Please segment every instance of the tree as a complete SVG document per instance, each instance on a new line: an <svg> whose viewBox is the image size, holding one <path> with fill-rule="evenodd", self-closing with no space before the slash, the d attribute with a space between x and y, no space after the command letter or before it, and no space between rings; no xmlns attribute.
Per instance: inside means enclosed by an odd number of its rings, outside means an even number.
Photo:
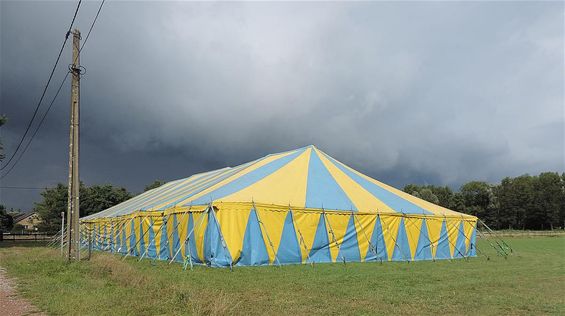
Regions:
<svg viewBox="0 0 565 316"><path fill-rule="evenodd" d="M117 187L110 185L96 185L84 189L84 194L81 198L80 208L81 216L86 216L106 209L132 198L132 196L125 188Z"/></svg>
<svg viewBox="0 0 565 316"><path fill-rule="evenodd" d="M531 208L535 217L532 218L529 225L531 228L542 229L552 228L555 226L560 226L560 214L562 207L563 200L562 198L563 186L561 182L562 180L558 173L549 172L545 172L537 176L533 182L533 202Z"/></svg>
<svg viewBox="0 0 565 316"><path fill-rule="evenodd" d="M144 188L144 192L148 191L161 186L166 183L165 181L161 180L155 180L154 182L148 185Z"/></svg>
<svg viewBox="0 0 565 316"><path fill-rule="evenodd" d="M0 231L10 231L13 227L13 217L7 213L5 206L0 204Z"/></svg>
<svg viewBox="0 0 565 316"><path fill-rule="evenodd" d="M404 191L412 195L430 202L447 208L452 208L454 203L453 202L454 195L451 189L447 186L443 187L430 185L423 186L419 186L414 184L409 184L404 187Z"/></svg>
<svg viewBox="0 0 565 316"><path fill-rule="evenodd" d="M490 226L492 225L496 227L498 218L498 203L492 186L485 182L473 181L463 185L460 190L465 206L464 212L481 218L486 224Z"/></svg>
<svg viewBox="0 0 565 316"><path fill-rule="evenodd" d="M86 216L103 210L125 201L132 197L130 193L125 189L108 185L85 187L81 182L80 189L80 216ZM67 213L67 201L68 193L67 186L59 183L56 187L46 189L41 193L43 200L35 205L34 209L39 215L42 221L38 228L44 231L56 231L60 229L62 212Z"/></svg>
<svg viewBox="0 0 565 316"><path fill-rule="evenodd" d="M510 228L508 229L516 228L525 229L528 221L530 221L536 216L533 207L534 190L533 186L534 178L529 175L524 175L514 178L504 178L501 183L497 188L497 194L499 205L499 209L496 228Z"/></svg>

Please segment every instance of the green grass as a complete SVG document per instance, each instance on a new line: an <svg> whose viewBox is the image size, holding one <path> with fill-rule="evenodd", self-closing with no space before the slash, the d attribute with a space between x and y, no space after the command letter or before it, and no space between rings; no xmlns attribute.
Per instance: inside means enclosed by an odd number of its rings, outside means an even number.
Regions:
<svg viewBox="0 0 565 316"><path fill-rule="evenodd" d="M41 309L51 314L110 314L127 315L184 314L432 314L565 314L565 237L537 237L533 238L506 238L507 242L514 248L514 254L506 259L497 255L486 242L479 242L479 248L491 255L491 260L481 257L465 260L404 263L400 262L372 263L325 264L276 267L241 267L233 270L197 267L192 271L183 271L181 265L147 260L138 262L133 258L122 261L119 256L95 252L91 261L71 264L62 263L57 250L25 246L0 247L0 266L5 267L10 275L18 278L20 291Z"/></svg>

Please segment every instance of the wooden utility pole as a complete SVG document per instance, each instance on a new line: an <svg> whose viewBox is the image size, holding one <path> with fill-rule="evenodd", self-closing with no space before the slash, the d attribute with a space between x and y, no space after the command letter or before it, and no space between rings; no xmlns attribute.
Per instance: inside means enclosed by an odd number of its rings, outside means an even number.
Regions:
<svg viewBox="0 0 565 316"><path fill-rule="evenodd" d="M76 29L71 32L73 36L73 44L72 64L70 70L72 76L71 89L71 104L70 127L69 158L69 174L68 197L67 224L67 241L68 246L67 257L69 261L74 260L80 260L80 241L79 218L79 202L80 204L79 191L80 184L79 175L79 128L80 108L79 104L80 100L80 31Z"/></svg>

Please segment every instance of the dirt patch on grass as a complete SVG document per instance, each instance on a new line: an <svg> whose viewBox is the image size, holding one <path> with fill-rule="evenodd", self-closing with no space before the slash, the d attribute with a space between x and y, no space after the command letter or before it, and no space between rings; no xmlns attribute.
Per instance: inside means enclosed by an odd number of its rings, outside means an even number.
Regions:
<svg viewBox="0 0 565 316"><path fill-rule="evenodd" d="M6 272L1 266L0 268L0 306L2 306L2 315L7 316L34 315L46 315L41 312L34 306L28 301L20 297L17 293L15 289L15 284L14 280L7 277Z"/></svg>

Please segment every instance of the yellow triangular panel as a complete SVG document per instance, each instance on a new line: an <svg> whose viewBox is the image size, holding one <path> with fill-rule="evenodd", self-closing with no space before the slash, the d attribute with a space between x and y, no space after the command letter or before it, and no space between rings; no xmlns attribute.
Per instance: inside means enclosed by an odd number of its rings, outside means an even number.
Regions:
<svg viewBox="0 0 565 316"><path fill-rule="evenodd" d="M125 230L126 237L126 241L125 250L127 250L127 253L129 253L131 249L132 245L133 246L130 241L131 241L131 235L132 233L131 224L133 221L132 219L128 219L126 223Z"/></svg>
<svg viewBox="0 0 565 316"><path fill-rule="evenodd" d="M335 262L337 258L339 252L339 248L343 242L344 237L346 232L350 217L350 214L333 214L329 212L326 212L326 229L328 234L328 238L330 251L332 262ZM343 260L340 257L339 260Z"/></svg>
<svg viewBox="0 0 565 316"><path fill-rule="evenodd" d="M376 223L377 215L360 215L354 214L355 227L356 229L359 248L361 260L364 261L369 250L371 239ZM377 247L374 244L373 247Z"/></svg>
<svg viewBox="0 0 565 316"><path fill-rule="evenodd" d="M150 234L149 230L152 229L150 217L146 216L147 217L143 217L142 224L143 222L142 227L143 231L140 233L143 235L144 247L146 248L139 250L142 252L139 254L143 255L146 250L149 246L150 240Z"/></svg>
<svg viewBox="0 0 565 316"><path fill-rule="evenodd" d="M221 229L222 235L226 243L226 245L231 255L232 261L237 261L241 254L244 239L249 216L251 210L247 208L243 209L238 209L220 210L216 212L216 216ZM214 227L210 228L214 230Z"/></svg>
<svg viewBox="0 0 565 316"><path fill-rule="evenodd" d="M387 254L389 261L392 259L393 254L396 247L396 240L398 233L399 226L401 218L397 216L392 216L382 215L380 216L383 233L383 236L387 250Z"/></svg>
<svg viewBox="0 0 565 316"><path fill-rule="evenodd" d="M257 209L257 216L260 222L260 226L267 250L269 257L270 263L274 263L276 254L278 251L280 244L285 221L288 211L281 211L269 210Z"/></svg>
<svg viewBox="0 0 565 316"><path fill-rule="evenodd" d="M396 213L395 211L371 194L327 159L325 155L320 154L319 157L332 176L354 205L358 211L369 212L376 212L377 210L381 213Z"/></svg>
<svg viewBox="0 0 565 316"><path fill-rule="evenodd" d="M321 213L293 212L294 224L302 255L302 261L304 262L308 256L313 244L317 228Z"/></svg>
<svg viewBox="0 0 565 316"><path fill-rule="evenodd" d="M184 205L188 204L192 201L196 200L200 197L212 192L221 187L263 166L271 162L284 157L290 155L296 151L291 151L293 152L289 152L268 156L244 168L235 174L227 178L192 196L176 204L180 205Z"/></svg>
<svg viewBox="0 0 565 316"><path fill-rule="evenodd" d="M153 222L153 232L155 240L155 245L156 253L159 259L161 259L160 256L160 249L163 232L162 228L163 224L163 217L159 216L157 216L152 218Z"/></svg>
<svg viewBox="0 0 565 316"><path fill-rule="evenodd" d="M185 245L185 241L187 237L188 233L188 226L189 214L187 213L180 213L175 215L178 217L176 218L177 222L177 231L179 239L180 247L181 251L180 252L181 259L185 258L186 252ZM177 257L174 259L179 259L177 254ZM173 256L175 255L173 252Z"/></svg>
<svg viewBox="0 0 565 316"><path fill-rule="evenodd" d="M140 224L142 221L142 217L138 215L136 215L136 217L134 221L135 241L135 243L136 244L132 245L132 249L135 249L136 252L139 253L140 251L140 243L142 232L140 225Z"/></svg>
<svg viewBox="0 0 565 316"><path fill-rule="evenodd" d="M428 217L430 218L426 218L426 222L428 231L428 235L431 242L431 246L430 244L432 254L432 258L435 258L436 253L441 231L442 224L443 222L443 218L434 218Z"/></svg>
<svg viewBox="0 0 565 316"><path fill-rule="evenodd" d="M457 238L459 234L459 230L460 220L456 219L446 219L447 223L447 227L446 225L447 230L451 257L455 256L454 255Z"/></svg>
<svg viewBox="0 0 565 316"><path fill-rule="evenodd" d="M308 166L311 149L307 149L301 154L293 160L268 176L241 190L218 200L224 202L242 202L242 201L280 205L297 205L301 206L305 204L306 192L306 188L308 177Z"/></svg>
<svg viewBox="0 0 565 316"><path fill-rule="evenodd" d="M167 224L166 230L167 228L167 234L166 238L168 239L168 248L169 254L170 256L174 255L173 250L174 244L173 239L174 241L173 235L176 228L175 225L174 216L176 215L170 213L167 217Z"/></svg>
<svg viewBox="0 0 565 316"><path fill-rule="evenodd" d="M198 258L202 261L204 261L204 238L206 230L208 223L208 215L206 211L200 212L192 212L193 220L193 234L195 241L197 252Z"/></svg>
<svg viewBox="0 0 565 316"><path fill-rule="evenodd" d="M421 230L422 220L421 218L416 218L408 217L404 219L405 228L407 235L408 242L410 249L410 255L412 260L414 259L416 250L417 248Z"/></svg>

